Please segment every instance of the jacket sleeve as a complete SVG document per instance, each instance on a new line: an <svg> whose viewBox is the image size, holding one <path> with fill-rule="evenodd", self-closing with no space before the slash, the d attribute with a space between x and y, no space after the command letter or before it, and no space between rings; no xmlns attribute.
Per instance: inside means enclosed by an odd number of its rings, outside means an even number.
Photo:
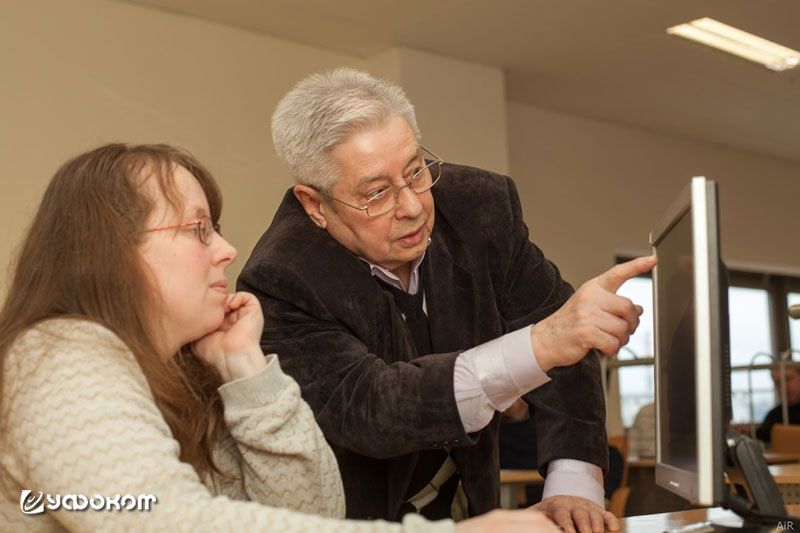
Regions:
<svg viewBox="0 0 800 533"><path fill-rule="evenodd" d="M238 289L254 293L260 300L265 319L262 347L266 352L277 352L284 368L301 386L303 396L312 408L328 440L336 446L374 458L396 457L448 441L471 442L460 421L453 392L453 368L457 352L416 357L409 353L374 354L351 329L360 326L343 322L341 314L330 310L327 302L334 301L338 304L349 297L361 306L350 314L372 331L380 329L385 336L395 334L404 328L374 323L377 313L368 302L360 301L333 280L329 286L342 295L320 298L319 289L312 290L293 266L264 263L244 270L239 279Z"/></svg>
<svg viewBox="0 0 800 533"><path fill-rule="evenodd" d="M769 411L760 425L756 429L755 438L767 444L769 444L771 440L771 431L774 424L782 422L781 406L779 405Z"/></svg>
<svg viewBox="0 0 800 533"><path fill-rule="evenodd" d="M524 396L532 407L535 420L539 469L544 474L551 460L563 458L580 460L600 466L605 472L608 467L608 448L605 427L605 405L598 356L591 350L578 364L551 369L548 374L553 380ZM501 309L510 331L540 321L559 309L574 292L572 288L561 276L557 267L546 258L541 250L529 240L528 229L522 219L522 211L516 187L510 178L506 178L511 219L509 224L512 241L510 257L502 283Z"/></svg>

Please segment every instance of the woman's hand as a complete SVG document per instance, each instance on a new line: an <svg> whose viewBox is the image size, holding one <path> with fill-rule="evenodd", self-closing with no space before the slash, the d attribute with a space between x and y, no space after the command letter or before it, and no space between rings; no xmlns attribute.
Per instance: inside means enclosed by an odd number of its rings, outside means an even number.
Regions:
<svg viewBox="0 0 800 533"><path fill-rule="evenodd" d="M530 509L512 510L502 510L496 509L485 514L456 523L456 533L488 533L492 532L501 533L561 533L557 526L542 513Z"/></svg>
<svg viewBox="0 0 800 533"><path fill-rule="evenodd" d="M225 317L219 328L193 343L194 353L202 360L216 369L224 382L252 376L267 365L259 342L263 329L263 316L259 302L251 293L238 292L229 296L225 306Z"/></svg>

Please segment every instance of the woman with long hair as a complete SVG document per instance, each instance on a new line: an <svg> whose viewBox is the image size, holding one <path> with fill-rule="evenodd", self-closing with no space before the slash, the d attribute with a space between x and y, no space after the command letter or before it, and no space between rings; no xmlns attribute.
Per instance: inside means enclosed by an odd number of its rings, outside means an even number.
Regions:
<svg viewBox="0 0 800 533"><path fill-rule="evenodd" d="M281 371L276 354L264 356L259 345L264 320L257 299L248 293L228 294L224 271L237 254L219 233L221 194L211 175L189 153L167 146L110 144L67 161L52 179L21 248L0 318L0 530L140 530L377 531L454 531L452 521L429 522L411 514L401 523L344 521L344 495L336 461L296 383ZM459 533L497 526L504 531L556 530L539 512L495 512L458 524Z"/></svg>

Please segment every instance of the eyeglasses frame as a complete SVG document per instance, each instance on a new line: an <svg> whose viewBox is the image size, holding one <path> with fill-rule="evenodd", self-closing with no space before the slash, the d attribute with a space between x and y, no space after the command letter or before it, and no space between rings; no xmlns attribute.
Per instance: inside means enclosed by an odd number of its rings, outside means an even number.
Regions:
<svg viewBox="0 0 800 533"><path fill-rule="evenodd" d="M220 234L221 227L219 223L212 223L210 216L203 216L196 220L188 222L168 225L142 230L142 233L146 233L150 232L187 227L193 225L197 225L198 227L197 236L201 243L207 246L210 245L214 233ZM201 229L201 225L204 220L208 220L209 226L212 230L208 233L207 242L203 238Z"/></svg>
<svg viewBox="0 0 800 533"><path fill-rule="evenodd" d="M428 164L409 178L404 185L388 187L382 194L383 195L394 193L395 202L392 207L385 211L376 215L372 215L368 212L369 204L375 197L367 201L367 205L361 206L356 206L335 197L327 193L320 191L324 196L354 209L365 212L368 217L375 218L386 214L392 211L397 205L400 193L404 188L408 188L417 194L421 194L431 189L438 181L441 177L441 167L444 162L444 160L420 144L420 148L435 158L435 159ZM439 164L439 174L436 180L432 180L431 184L425 189L421 191L417 191L412 187L413 181L425 171L430 169L435 164Z"/></svg>

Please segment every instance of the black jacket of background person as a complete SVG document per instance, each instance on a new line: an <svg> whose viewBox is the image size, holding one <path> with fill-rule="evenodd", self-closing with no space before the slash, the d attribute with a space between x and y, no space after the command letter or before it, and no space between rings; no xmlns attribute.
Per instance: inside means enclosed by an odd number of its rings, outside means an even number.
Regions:
<svg viewBox="0 0 800 533"><path fill-rule="evenodd" d="M782 404L779 404L768 412L763 421L756 430L756 438L768 444L771 442L771 431L774 424L783 424L782 411ZM788 404L788 424L800 424L800 403Z"/></svg>
<svg viewBox="0 0 800 533"><path fill-rule="evenodd" d="M498 413L483 430L467 435L459 418L453 390L454 361L460 352L547 317L566 301L574 290L529 239L515 185L510 178L472 167L444 164L440 181L431 189L435 203L435 225L421 269L434 354L419 354L390 292L371 276L367 265L310 220L290 190L286 194L270 226L255 247L238 280L238 289L254 293L261 302L266 321L261 343L265 353L277 353L283 369L296 380L337 457L346 494L347 517L397 519L419 451L451 445L471 516L499 507ZM526 395L536 422L539 470L544 474L549 461L560 458L578 459L607 469L607 439L605 431L605 408L598 361L593 353L576 365L550 370L551 382Z"/></svg>

